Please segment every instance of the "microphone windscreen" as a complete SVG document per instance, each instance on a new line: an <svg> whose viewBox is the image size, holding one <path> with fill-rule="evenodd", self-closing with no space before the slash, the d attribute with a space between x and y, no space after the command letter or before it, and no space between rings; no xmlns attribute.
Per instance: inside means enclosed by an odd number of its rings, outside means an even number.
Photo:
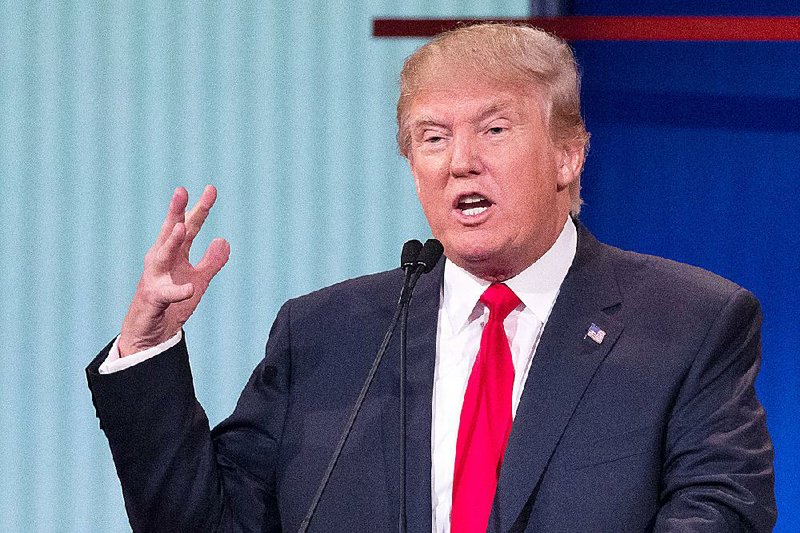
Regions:
<svg viewBox="0 0 800 533"><path fill-rule="evenodd" d="M401 268L406 268L417 264L417 258L424 245L418 240L414 239L406 242L403 246L401 254Z"/></svg>
<svg viewBox="0 0 800 533"><path fill-rule="evenodd" d="M428 239L422 248L417 258L417 263L424 265L424 272L426 273L431 271L437 263L442 255L444 250L443 247L439 241L435 239Z"/></svg>

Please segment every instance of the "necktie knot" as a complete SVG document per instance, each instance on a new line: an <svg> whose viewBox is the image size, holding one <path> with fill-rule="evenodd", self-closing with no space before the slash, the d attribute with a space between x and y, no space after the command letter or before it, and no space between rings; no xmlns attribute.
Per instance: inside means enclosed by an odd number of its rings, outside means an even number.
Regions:
<svg viewBox="0 0 800 533"><path fill-rule="evenodd" d="M501 323L521 302L517 295L507 286L501 283L493 283L485 290L480 299L488 308L490 312L489 316L489 320L499 320Z"/></svg>

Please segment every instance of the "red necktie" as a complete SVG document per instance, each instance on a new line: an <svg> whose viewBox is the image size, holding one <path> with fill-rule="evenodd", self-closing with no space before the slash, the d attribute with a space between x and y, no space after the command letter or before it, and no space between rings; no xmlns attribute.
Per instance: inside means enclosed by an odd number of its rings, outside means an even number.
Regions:
<svg viewBox="0 0 800 533"><path fill-rule="evenodd" d="M503 284L492 284L479 299L489 308L489 318L483 330L479 351L470 375L462 408L458 433L453 484L453 499L451 517L451 533L485 532L487 527L508 437L512 426L512 394L514 379L514 371L509 343L503 324L509 313L521 303L512 290Z"/></svg>

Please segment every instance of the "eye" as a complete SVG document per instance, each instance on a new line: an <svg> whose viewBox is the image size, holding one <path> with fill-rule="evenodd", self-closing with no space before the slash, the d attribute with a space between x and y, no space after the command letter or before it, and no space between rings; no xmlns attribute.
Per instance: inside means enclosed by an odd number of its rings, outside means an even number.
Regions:
<svg viewBox="0 0 800 533"><path fill-rule="evenodd" d="M492 127L487 130L490 135L499 135L505 132L507 128L500 126L496 126Z"/></svg>
<svg viewBox="0 0 800 533"><path fill-rule="evenodd" d="M432 131L426 131L422 137L422 141L427 144L436 144L444 140L444 136L440 132Z"/></svg>

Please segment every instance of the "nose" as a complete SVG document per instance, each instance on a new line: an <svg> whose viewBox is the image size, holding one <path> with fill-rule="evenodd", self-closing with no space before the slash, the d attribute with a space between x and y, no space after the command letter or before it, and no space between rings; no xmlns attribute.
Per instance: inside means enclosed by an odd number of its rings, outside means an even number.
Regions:
<svg viewBox="0 0 800 533"><path fill-rule="evenodd" d="M483 168L476 141L473 137L467 134L453 136L452 149L450 159L450 173L452 177L468 177L471 175L478 175L482 173Z"/></svg>

